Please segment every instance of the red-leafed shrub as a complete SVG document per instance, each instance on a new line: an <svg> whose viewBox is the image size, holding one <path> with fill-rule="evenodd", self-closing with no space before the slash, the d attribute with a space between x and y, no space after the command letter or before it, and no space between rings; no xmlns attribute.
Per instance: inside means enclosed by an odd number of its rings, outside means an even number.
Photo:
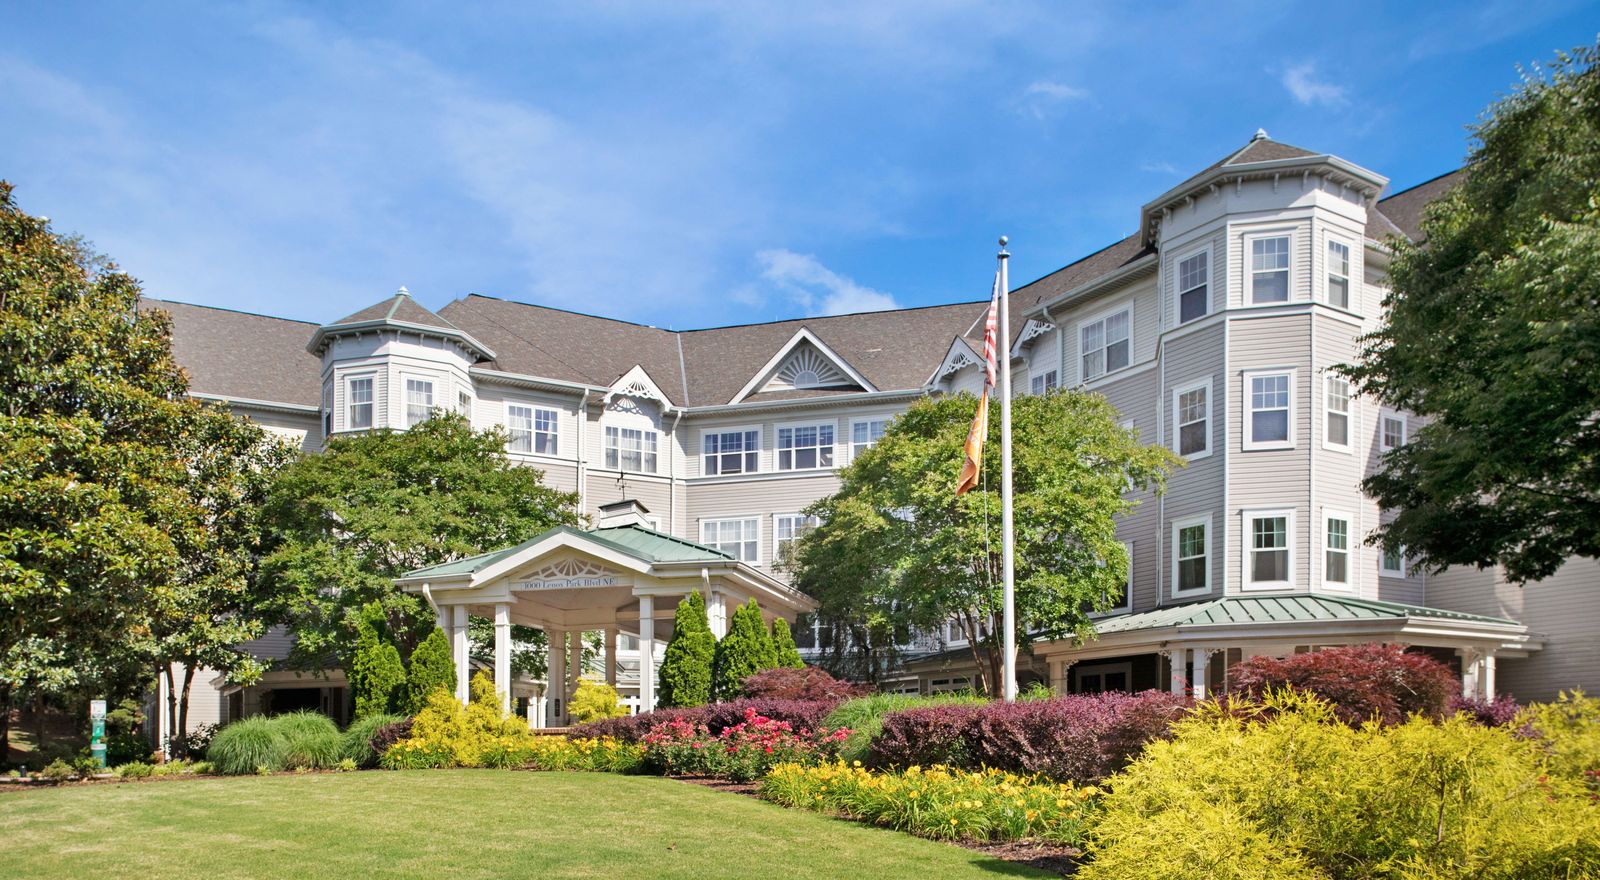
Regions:
<svg viewBox="0 0 1600 880"><path fill-rule="evenodd" d="M1398 724L1414 713L1435 719L1445 716L1452 695L1458 693L1461 685L1446 666L1424 655L1407 653L1397 646L1370 644L1331 648L1284 658L1253 657L1235 666L1229 671L1230 691L1257 700L1268 691L1290 686L1297 690L1313 693L1333 704L1336 715L1346 723L1357 724L1373 718L1384 724Z"/></svg>
<svg viewBox="0 0 1600 880"><path fill-rule="evenodd" d="M747 711L752 709L762 716L789 723L796 728L821 729L823 721L836 704L832 701L781 700L775 699L742 699L729 702L675 709L658 709L649 713L591 722L574 727L570 735L575 738L612 737L630 743L639 743L654 726L675 721L704 726L713 737L725 730L742 722Z"/></svg>
<svg viewBox="0 0 1600 880"><path fill-rule="evenodd" d="M1492 701L1480 698L1455 695L1450 699L1447 712L1452 715L1460 713L1467 715L1479 724L1496 727L1509 725L1516 719L1522 708L1510 695L1503 695Z"/></svg>
<svg viewBox="0 0 1600 880"><path fill-rule="evenodd" d="M818 730L765 716L748 706L738 722L713 735L705 725L679 718L653 726L642 738L644 770L669 775L708 774L744 783L759 778L780 763L811 763L836 757L839 745L850 733L849 729Z"/></svg>
<svg viewBox="0 0 1600 880"><path fill-rule="evenodd" d="M867 686L838 679L821 668L807 666L802 668L776 668L764 670L746 678L743 684L744 693L751 699L761 699L841 702L847 699L864 696L872 690Z"/></svg>
<svg viewBox="0 0 1600 880"><path fill-rule="evenodd" d="M1057 780L1094 783L1119 770L1150 740L1166 735L1169 725L1184 713L1188 701L1183 697L1154 690L1138 694L1113 693L1063 696L1031 702L944 706L895 712L884 719L883 730L870 746L873 763L882 766L943 764L970 769L984 766L1026 774L1041 773Z"/></svg>

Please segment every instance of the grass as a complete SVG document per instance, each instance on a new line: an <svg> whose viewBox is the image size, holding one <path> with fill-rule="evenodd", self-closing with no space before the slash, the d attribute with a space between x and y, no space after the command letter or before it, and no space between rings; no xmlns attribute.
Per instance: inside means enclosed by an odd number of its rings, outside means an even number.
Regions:
<svg viewBox="0 0 1600 880"><path fill-rule="evenodd" d="M875 694L846 701L829 714L824 725L829 728L846 727L853 732L842 746L840 754L847 762L867 759L869 742L882 730L884 716L892 712L955 703L983 704L987 699L967 694L950 693L929 696L894 694Z"/></svg>
<svg viewBox="0 0 1600 880"><path fill-rule="evenodd" d="M963 849L670 780L600 774L461 770L292 775L78 786L0 795L0 878L155 876L171 879L378 877L391 878L680 878L684 880L760 877L793 880L842 877L917 878L1045 877L1050 875Z"/></svg>

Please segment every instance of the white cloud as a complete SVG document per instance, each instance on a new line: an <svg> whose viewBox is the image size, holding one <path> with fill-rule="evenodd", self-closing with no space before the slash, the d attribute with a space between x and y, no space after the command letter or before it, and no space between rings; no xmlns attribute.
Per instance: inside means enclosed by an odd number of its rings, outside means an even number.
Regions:
<svg viewBox="0 0 1600 880"><path fill-rule="evenodd" d="M790 296L810 314L835 315L898 308L897 304L891 295L862 285L829 269L813 256L784 249L767 249L756 254L762 277Z"/></svg>
<svg viewBox="0 0 1600 880"><path fill-rule="evenodd" d="M1345 87L1317 79L1314 64L1309 62L1286 69L1282 76L1282 83L1298 103L1308 106L1318 104L1329 106L1338 106L1348 103Z"/></svg>
<svg viewBox="0 0 1600 880"><path fill-rule="evenodd" d="M1023 91L1017 103L1018 112L1043 120L1050 112L1067 103L1087 100L1092 96L1088 89L1050 80L1036 80L1028 85Z"/></svg>
<svg viewBox="0 0 1600 880"><path fill-rule="evenodd" d="M1175 175L1179 173L1178 169L1171 163L1166 161L1148 161L1140 164L1140 169L1146 172L1170 175Z"/></svg>

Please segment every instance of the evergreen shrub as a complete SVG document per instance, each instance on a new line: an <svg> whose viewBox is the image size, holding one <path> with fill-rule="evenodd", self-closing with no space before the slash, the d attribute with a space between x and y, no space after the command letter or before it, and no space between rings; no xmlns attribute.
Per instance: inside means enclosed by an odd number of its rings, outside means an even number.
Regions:
<svg viewBox="0 0 1600 880"><path fill-rule="evenodd" d="M406 696L402 711L413 715L424 708L430 695L436 690L455 691L456 671L451 655L448 638L442 629L435 627L418 645L412 654L406 677Z"/></svg>
<svg viewBox="0 0 1600 880"><path fill-rule="evenodd" d="M580 679L575 693L570 703L569 712L573 719L579 723L610 718L622 717L628 714L627 708L622 705L615 689L608 684Z"/></svg>
<svg viewBox="0 0 1600 880"><path fill-rule="evenodd" d="M729 701L744 696L742 686L745 679L759 671L776 666L776 651L756 600L752 598L734 612L730 621L727 634L716 643L713 660L713 698L719 701Z"/></svg>
<svg viewBox="0 0 1600 880"><path fill-rule="evenodd" d="M381 605L375 601L362 608L357 618L357 641L349 672L349 679L354 698L354 718L361 719L370 715L394 713L403 710L406 702L406 672L397 648L388 638Z"/></svg>
<svg viewBox="0 0 1600 880"><path fill-rule="evenodd" d="M771 627L771 637L774 647L774 668L783 668L800 669L805 668L805 664L794 641L789 623L784 617L778 617L773 620Z"/></svg>
<svg viewBox="0 0 1600 880"><path fill-rule="evenodd" d="M1230 693L1258 701L1268 692L1287 686L1319 696L1332 705L1338 718L1355 725L1373 718L1385 724L1400 723L1416 712L1434 720L1445 716L1452 695L1460 693L1460 683L1447 667L1425 655L1408 653L1398 646L1366 644L1328 648L1281 659L1264 656L1251 657L1229 670Z"/></svg>
<svg viewBox="0 0 1600 880"><path fill-rule="evenodd" d="M378 763L388 769L411 769L445 767L521 767L531 759L534 737L522 719L502 715L494 681L481 672L471 680L471 701L464 706L451 694L437 690L432 693L424 710L413 718L409 735L383 751Z"/></svg>
<svg viewBox="0 0 1600 880"><path fill-rule="evenodd" d="M658 674L658 705L665 708L697 706L710 702L712 697L712 669L718 643L710 629L703 597L697 592L692 592L679 602L675 615L673 634L667 645Z"/></svg>

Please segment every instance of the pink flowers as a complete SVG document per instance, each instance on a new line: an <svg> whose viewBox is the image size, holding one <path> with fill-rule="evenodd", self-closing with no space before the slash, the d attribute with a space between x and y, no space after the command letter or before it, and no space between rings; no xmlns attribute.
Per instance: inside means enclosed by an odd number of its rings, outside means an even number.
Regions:
<svg viewBox="0 0 1600 880"><path fill-rule="evenodd" d="M655 725L642 739L647 767L668 775L701 774L721 776L738 781L749 781L760 777L778 763L809 763L830 759L837 754L838 744L850 735L847 729L816 731L802 727L798 733L790 722L771 718L748 706L741 721L726 728L713 738L704 726L677 719Z"/></svg>

